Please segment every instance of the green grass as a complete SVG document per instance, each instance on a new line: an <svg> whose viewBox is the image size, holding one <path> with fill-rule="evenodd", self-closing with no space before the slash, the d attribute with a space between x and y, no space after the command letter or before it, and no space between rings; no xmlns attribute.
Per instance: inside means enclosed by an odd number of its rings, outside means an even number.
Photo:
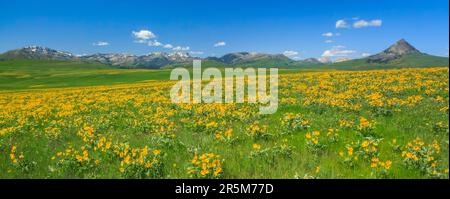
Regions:
<svg viewBox="0 0 450 199"><path fill-rule="evenodd" d="M303 69L307 68L312 69L321 66L325 65L321 63L311 63L301 62L290 60L281 60L263 59L260 60L254 60L250 62L245 63L233 64L227 64L220 62L212 60L206 60L202 61L202 67L214 67L219 68L234 67L247 68L251 67L256 68L268 68L291 69ZM179 64L174 64L163 67L165 69L169 69L179 67L192 68L192 63L183 63Z"/></svg>
<svg viewBox="0 0 450 199"><path fill-rule="evenodd" d="M280 124L280 120L286 112L302 113L311 123L310 130L318 130L324 135L328 128L336 128L340 118L352 118L356 119L360 116L369 117L377 123L376 134L384 139L380 147L381 159L394 161L393 166L389 172L389 178L428 178L416 169L409 169L404 166L399 152L393 151L390 141L397 138L398 144L403 145L419 136L429 143L434 139L438 139L443 148L442 159L448 167L448 149L444 149L448 135L443 132L437 134L432 132L430 125L437 121L446 121L449 116L445 113L435 113L436 105L431 101L425 101L418 106L406 109L391 116L375 116L367 109L357 112L331 108L324 109L317 106L291 105L280 107L276 114L258 118L257 121L268 126L270 131L274 136L264 139L251 139L245 134L248 124L244 121L235 121L231 123L234 130L234 136L239 138L234 144L226 144L216 141L213 134L188 128L180 120L186 116L179 115L169 120L176 122L177 127L176 138L168 144L161 141L154 133L144 132L134 125L132 121L140 121L142 117L137 110L151 110L155 108L153 104L145 105L136 109L131 102L127 104L113 104L107 105L100 103L99 107L109 107L109 109L92 110L85 113L81 113L63 119L68 126L58 127L64 130L58 138L48 137L43 129L46 125L33 130L33 134L25 130L1 138L0 145L7 146L14 143L29 161L38 163L30 172L22 172L17 168L10 166L8 152L10 148L3 148L4 153L0 153L0 169L11 172L0 174L0 178L121 178L117 167L110 164L103 163L99 170L92 170L79 176L69 172L63 175L49 172L49 167L56 169L55 162L49 159L58 151L64 151L69 145L78 146L84 145L76 134L82 127L69 125L80 118L89 123L94 123L99 133L108 135L117 140L141 147L146 145L159 148L166 154L164 158L164 178L190 178L185 169L192 158L192 149L197 148L205 152L214 151L225 159L224 166L225 172L223 178L292 178L299 176L312 175L319 178L375 178L367 161L360 161L354 167L350 168L341 162L338 152L344 150L347 144L362 139L353 129L340 129L338 143L328 144L326 149L316 154L312 153L306 148L305 139L306 130L298 130L286 135L279 135L283 130ZM291 157L276 157L272 159L260 158L250 158L253 143L259 143L264 148L278 146L284 141L294 149ZM318 165L322 171L316 174L315 170ZM160 104L159 107L168 110L172 109ZM101 122L102 118L108 118L106 123ZM49 120L60 120L50 116ZM89 106L98 107L95 103ZM68 92L67 97L72 97Z"/></svg>
<svg viewBox="0 0 450 199"><path fill-rule="evenodd" d="M428 67L438 67L449 66L449 57L441 57L424 54L409 54L411 55L406 55L394 60L387 63L368 63L367 58L357 59L341 62L319 66L317 68L328 69L351 70L361 70L380 69L403 68Z"/></svg>
<svg viewBox="0 0 450 199"><path fill-rule="evenodd" d="M71 87L84 86L111 85L131 83L136 83L151 80L162 80L169 79L170 71L166 70L129 69L120 69L101 64L81 62L71 61L28 60L10 60L6 61L0 61L0 90L34 89L41 88L54 88Z"/></svg>
<svg viewBox="0 0 450 199"><path fill-rule="evenodd" d="M171 68L182 67L182 65L173 65L164 69L157 70L141 69L121 69L102 64L71 61L30 60L8 60L4 61L0 61L0 90L15 90L32 89L55 88L110 85L136 83L154 80L168 80L170 76ZM319 71L324 69L280 69L278 74L285 74L309 71ZM213 61L202 62L202 68L216 67L222 70L225 66Z"/></svg>
<svg viewBox="0 0 450 199"><path fill-rule="evenodd" d="M375 133L384 139L380 147L380 158L393 161L393 165L389 173L389 178L426 178L430 177L416 169L406 168L399 151L394 151L390 143L394 138L402 146L419 136L428 144L437 139L442 149L441 168L448 168L448 132L433 132L433 125L440 122L448 127L448 113L438 110L448 104L448 91L438 90L431 96L424 95L424 90L402 93L401 97L412 95L420 95L426 98L414 107L406 107L390 116L377 115L368 107L355 111L318 105L288 104L280 104L277 113L248 120L236 120L218 119L234 129L234 136L238 138L235 143L227 144L217 141L212 133L192 129L180 120L187 118L190 121L209 119L202 112L185 115L180 111L168 119L175 122L176 138L168 144L157 135L142 130L142 125L153 124L152 122L134 123L138 121L143 121L146 116L158 117L177 108L169 104L145 103L137 107L134 103L139 99L133 97L122 103L115 103L116 99L136 95L141 99L148 99L161 91L157 88L114 89L103 91L83 91L80 96L75 89L61 89L62 92L46 99L52 102L43 102L44 107L50 110L49 115L40 115L42 106L37 106L30 110L21 111L29 120L24 128L8 135L0 137L0 171L0 178L121 178L117 160L102 163L98 170L90 170L80 175L69 173L60 174L49 172L57 167L50 158L58 151L62 151L70 145L80 147L83 143L77 134L83 126L77 123L93 125L98 132L109 136L115 140L128 143L132 146L141 147L147 145L152 148L157 147L164 152L164 178L190 178L185 170L193 156L192 149L197 148L204 152L213 152L221 155L225 160L223 178L292 178L299 176L312 175L319 178L374 178L369 161L360 161L353 167L345 166L338 155L338 151L345 150L347 145L362 139L354 129L346 129L338 126L339 119L346 118L356 121L361 115L376 123ZM6 106L17 97L14 92L26 89L37 89L22 93L31 96L31 103L42 98L41 94L49 91L38 89L139 83L148 80L165 80L169 78L170 70L129 70L112 68L101 64L74 62L42 61L4 61L0 62L0 90L9 90L0 96L0 105ZM324 137L329 128L339 128L339 141L328 145L326 149L316 155L306 148L305 133L315 130L320 131ZM294 149L291 157L257 158L250 158L253 143L259 143L264 148L278 146L284 141ZM280 134L283 130L280 120L287 112L302 113L311 123L310 130L297 130L288 134ZM17 146L19 151L24 153L26 161L38 163L31 171L22 172L23 168L12 165L8 154L11 145ZM246 134L246 129L252 121L257 121L267 126L272 136L266 139L251 139ZM286 81L291 85L279 85L286 95L302 100L305 94L291 90L304 79ZM73 105L87 108L67 117L56 116L68 102ZM22 115L5 114L0 130L15 124ZM319 72L324 69L280 69L279 74L292 74L315 71ZM58 137L49 136L46 127L56 127L62 131ZM448 82L448 71L437 75ZM442 96L445 100L438 103L433 99L437 96ZM21 105L27 106L29 98L24 99ZM314 173L317 165L322 169L319 173ZM207 62L204 67L215 66ZM94 100L85 103L84 98ZM443 81L444 87L448 88L448 84ZM169 93L164 90L163 95Z"/></svg>
<svg viewBox="0 0 450 199"><path fill-rule="evenodd" d="M159 70L137 69L121 69L102 64L76 61L27 60L0 60L0 90L36 89L41 88L57 88L87 86L124 84L131 83L137 83L152 80L167 80L170 76L170 69L177 67L184 67L191 68L191 65L179 64L170 65ZM279 74L284 74L313 71L338 70L357 70L397 68L401 66L417 67L448 66L448 58L438 57L420 54L405 56L394 62L386 64L367 64L365 59L359 59L328 65L303 63L287 61L283 62L272 62L265 60L233 66L245 68L250 67L279 67ZM215 67L221 69L231 66L214 61L210 60L202 62L202 68Z"/></svg>

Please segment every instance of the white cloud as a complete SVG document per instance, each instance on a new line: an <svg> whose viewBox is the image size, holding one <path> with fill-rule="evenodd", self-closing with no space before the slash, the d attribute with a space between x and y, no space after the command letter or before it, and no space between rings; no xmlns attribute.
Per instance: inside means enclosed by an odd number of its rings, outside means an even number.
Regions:
<svg viewBox="0 0 450 199"><path fill-rule="evenodd" d="M174 47L170 44L167 44L162 47L168 49L170 49Z"/></svg>
<svg viewBox="0 0 450 199"><path fill-rule="evenodd" d="M382 20L378 19L374 19L376 20L365 21L367 20L359 20L353 23L353 27L356 28L373 27L380 27L382 24Z"/></svg>
<svg viewBox="0 0 450 199"><path fill-rule="evenodd" d="M341 19L341 20L336 21L335 27L338 28L347 28L348 26L346 21Z"/></svg>
<svg viewBox="0 0 450 199"><path fill-rule="evenodd" d="M337 45L335 46L334 46L330 49L340 49L347 48L345 46L341 45Z"/></svg>
<svg viewBox="0 0 450 199"><path fill-rule="evenodd" d="M184 47L179 46L172 48L172 50L177 51L186 51L190 50L190 47L186 46L188 47Z"/></svg>
<svg viewBox="0 0 450 199"><path fill-rule="evenodd" d="M335 61L334 59L334 63L337 63L346 61L351 60L351 58L345 57L341 57L337 58Z"/></svg>
<svg viewBox="0 0 450 199"><path fill-rule="evenodd" d="M106 46L111 45L107 42L103 41L99 41L92 44L95 46Z"/></svg>
<svg viewBox="0 0 450 199"><path fill-rule="evenodd" d="M347 50L346 51L345 46L337 45L339 46L334 46L330 49L323 52L322 57L330 57L328 58L335 57L348 57L353 55L357 52L354 50Z"/></svg>
<svg viewBox="0 0 450 199"><path fill-rule="evenodd" d="M146 40L155 38L156 36L155 34L148 30L142 30L138 31L132 31L133 36L137 39L140 40Z"/></svg>
<svg viewBox="0 0 450 199"><path fill-rule="evenodd" d="M333 40L326 40L325 43L333 43Z"/></svg>
<svg viewBox="0 0 450 199"><path fill-rule="evenodd" d="M331 62L331 59L328 57L320 57L318 60L323 63L327 63Z"/></svg>
<svg viewBox="0 0 450 199"><path fill-rule="evenodd" d="M297 55L300 54L296 51L288 50L286 51L284 51L283 54L284 55L288 57L292 57Z"/></svg>
<svg viewBox="0 0 450 199"><path fill-rule="evenodd" d="M354 28L360 28L369 26L369 22L368 22L364 20L358 20L360 21L356 21L353 25Z"/></svg>
<svg viewBox="0 0 450 199"><path fill-rule="evenodd" d="M158 47L164 45L156 40L153 41L148 41L147 45L149 46L153 46Z"/></svg>
<svg viewBox="0 0 450 199"><path fill-rule="evenodd" d="M214 47L219 47L227 45L226 44L226 42L222 41L220 41L216 43L215 42Z"/></svg>
<svg viewBox="0 0 450 199"><path fill-rule="evenodd" d="M342 45L341 45L337 45L332 47L334 49L342 49L347 47Z"/></svg>
<svg viewBox="0 0 450 199"><path fill-rule="evenodd" d="M366 57L372 55L369 53L362 53L361 55L362 57Z"/></svg>
<svg viewBox="0 0 450 199"><path fill-rule="evenodd" d="M200 51L190 51L189 54L196 55L200 55L204 54L204 52Z"/></svg>
<svg viewBox="0 0 450 199"><path fill-rule="evenodd" d="M326 32L328 33L323 33L322 36L327 37L332 37L334 34L331 32Z"/></svg>
<svg viewBox="0 0 450 199"><path fill-rule="evenodd" d="M345 57L350 55L351 54L355 53L357 51L349 50L340 50L334 49L336 50L327 50L323 52L322 56L325 57Z"/></svg>
<svg viewBox="0 0 450 199"><path fill-rule="evenodd" d="M378 27L382 25L382 20L378 19L374 20L372 20L371 23L372 26L374 26Z"/></svg>

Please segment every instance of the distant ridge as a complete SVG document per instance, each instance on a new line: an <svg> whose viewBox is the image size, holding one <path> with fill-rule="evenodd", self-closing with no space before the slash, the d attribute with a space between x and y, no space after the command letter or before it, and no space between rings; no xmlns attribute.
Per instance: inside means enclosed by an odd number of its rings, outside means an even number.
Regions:
<svg viewBox="0 0 450 199"><path fill-rule="evenodd" d="M127 54L115 54L117 53L109 54L96 54L79 57L80 60L98 62L109 65L128 68L148 68L157 69L165 66L170 64L181 63L191 63L194 58L189 55L188 53L180 52L167 53L161 52L155 52L146 55L140 56L133 55Z"/></svg>
<svg viewBox="0 0 450 199"><path fill-rule="evenodd" d="M418 50L404 39L401 39L380 53L364 58L351 60L345 59L340 59L332 63L323 57L319 59L313 58L309 58L302 60L293 60L282 54L272 54L249 52L241 52L229 53L219 57L209 57L202 59L206 67L267 67L290 68L299 68L364 69L390 68L407 67L426 67L449 66L449 58L430 55L423 53ZM143 68L154 69L180 67L192 67L192 60L201 58L191 56L188 52L174 52L170 53L160 52L154 52L146 55L138 56L130 54L110 53L99 53L90 55L76 56L71 53L38 46L29 46L23 48L9 51L0 55L0 60L22 59L31 60L48 60L73 61L96 62L116 67L127 68Z"/></svg>
<svg viewBox="0 0 450 199"><path fill-rule="evenodd" d="M401 39L387 49L380 53L368 57L368 62L371 63L386 63L390 61L394 60L404 55L415 54L423 54L418 50L407 42L406 40L402 39Z"/></svg>
<svg viewBox="0 0 450 199"><path fill-rule="evenodd" d="M7 59L20 59L41 60L71 60L76 58L72 53L61 51L56 50L45 47L35 46L28 46L23 48L9 51L5 53L0 55L0 58Z"/></svg>
<svg viewBox="0 0 450 199"><path fill-rule="evenodd" d="M188 52L174 52L170 53L160 52L155 52L145 55L139 56L130 54L112 53L98 53L90 55L76 56L71 53L56 50L45 47L33 46L9 51L0 55L0 59L21 59L40 60L79 61L96 62L113 66L125 68L145 68L154 69L172 67L189 67L192 63L192 59L201 59L197 57L192 57ZM203 60L212 64L221 65L231 65L243 67L273 67L292 68L299 67L303 65L315 65L322 64L312 57L303 61L295 61L282 54L271 54L248 52L238 52L234 53L228 53L221 57L208 57Z"/></svg>
<svg viewBox="0 0 450 199"><path fill-rule="evenodd" d="M404 39L401 39L383 51L379 53L365 58L349 60L347 61L337 62L324 66L324 68L345 69L368 69L387 68L410 67L430 67L449 66L449 58L430 55L423 53L418 50Z"/></svg>

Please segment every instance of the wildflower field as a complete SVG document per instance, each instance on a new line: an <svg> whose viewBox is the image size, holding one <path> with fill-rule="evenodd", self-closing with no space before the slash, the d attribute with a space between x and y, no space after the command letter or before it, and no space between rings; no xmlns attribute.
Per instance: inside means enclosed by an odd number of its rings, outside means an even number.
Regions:
<svg viewBox="0 0 450 199"><path fill-rule="evenodd" d="M164 80L112 85L59 88L12 89L0 91L0 178L448 178L449 158L449 68L440 68L375 70L365 71L320 71L316 72L300 71L283 74L279 76L279 110L273 115L259 115L257 104L173 104L170 100L170 88L176 82Z"/></svg>

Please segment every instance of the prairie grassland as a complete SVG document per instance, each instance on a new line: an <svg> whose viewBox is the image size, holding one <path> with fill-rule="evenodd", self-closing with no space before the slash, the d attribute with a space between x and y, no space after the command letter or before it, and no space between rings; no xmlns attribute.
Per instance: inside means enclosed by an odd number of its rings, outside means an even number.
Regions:
<svg viewBox="0 0 450 199"><path fill-rule="evenodd" d="M259 115L257 104L174 104L170 103L169 90L174 82L161 80L153 82L120 85L9 91L0 92L0 178L448 178L449 153L449 72L448 68L428 68L424 69L406 69L359 71L306 72L280 75L279 84L279 107L277 113L270 115Z"/></svg>

